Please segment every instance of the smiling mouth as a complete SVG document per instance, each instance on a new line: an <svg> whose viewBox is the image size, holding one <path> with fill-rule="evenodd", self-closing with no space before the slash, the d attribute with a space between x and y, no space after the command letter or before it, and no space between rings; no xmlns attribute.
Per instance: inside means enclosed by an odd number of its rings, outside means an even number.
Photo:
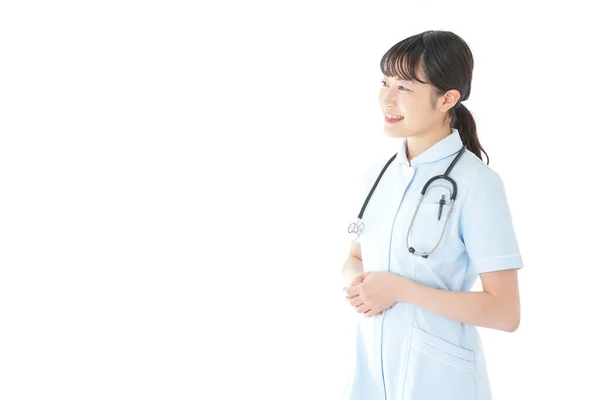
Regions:
<svg viewBox="0 0 600 400"><path fill-rule="evenodd" d="M388 123L396 123L401 121L405 118L401 116L396 116L389 114L384 114L385 121Z"/></svg>

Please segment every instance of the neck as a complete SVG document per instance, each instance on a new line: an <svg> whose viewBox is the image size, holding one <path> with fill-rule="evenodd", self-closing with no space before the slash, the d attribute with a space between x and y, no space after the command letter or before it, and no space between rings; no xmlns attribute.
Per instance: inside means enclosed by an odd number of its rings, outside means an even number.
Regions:
<svg viewBox="0 0 600 400"><path fill-rule="evenodd" d="M412 160L438 142L451 134L452 132L449 126L447 126L442 128L431 131L423 132L417 134L406 138L407 154L407 159L410 166Z"/></svg>

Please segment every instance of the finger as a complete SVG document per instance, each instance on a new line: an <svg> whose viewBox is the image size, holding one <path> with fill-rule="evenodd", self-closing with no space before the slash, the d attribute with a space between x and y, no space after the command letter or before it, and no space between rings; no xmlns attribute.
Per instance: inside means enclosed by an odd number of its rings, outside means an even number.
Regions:
<svg viewBox="0 0 600 400"><path fill-rule="evenodd" d="M346 288L346 293L350 296L360 294L361 290L361 285L358 285L354 286Z"/></svg>
<svg viewBox="0 0 600 400"><path fill-rule="evenodd" d="M349 288L360 284L365 279L359 275L357 275L348 285L343 288L344 291Z"/></svg>
<svg viewBox="0 0 600 400"><path fill-rule="evenodd" d="M371 306L367 304L364 303L356 307L357 312L364 314L365 313L371 309Z"/></svg>
<svg viewBox="0 0 600 400"><path fill-rule="evenodd" d="M355 277L354 281L353 279L353 284L350 286L354 286L362 283L366 278L369 274L370 273L362 273Z"/></svg>
<svg viewBox="0 0 600 400"><path fill-rule="evenodd" d="M375 309L372 309L370 310L365 313L365 317L372 317L376 313Z"/></svg>
<svg viewBox="0 0 600 400"><path fill-rule="evenodd" d="M364 302L362 298L358 297L355 298L351 299L350 298L349 303L353 306L359 306L363 304Z"/></svg>
<svg viewBox="0 0 600 400"><path fill-rule="evenodd" d="M352 305L356 305L359 304L363 302L361 297L359 296L361 295L357 295L353 296L346 296L346 301Z"/></svg>

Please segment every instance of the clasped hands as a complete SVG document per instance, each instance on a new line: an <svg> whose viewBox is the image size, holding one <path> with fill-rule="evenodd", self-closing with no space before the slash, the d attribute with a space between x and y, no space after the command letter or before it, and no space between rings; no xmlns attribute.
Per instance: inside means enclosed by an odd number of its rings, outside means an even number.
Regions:
<svg viewBox="0 0 600 400"><path fill-rule="evenodd" d="M385 271L362 272L353 279L349 286L343 289L346 293L346 298L351 305L355 307L356 311L362 314L366 317L370 317L376 315L382 315L382 311L389 308L399 301L404 301L403 290L406 284L407 280L399 275Z"/></svg>

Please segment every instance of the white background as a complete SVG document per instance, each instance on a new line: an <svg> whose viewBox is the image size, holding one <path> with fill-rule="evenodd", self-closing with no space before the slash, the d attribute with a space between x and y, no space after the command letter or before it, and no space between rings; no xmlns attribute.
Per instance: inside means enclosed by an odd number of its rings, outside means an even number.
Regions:
<svg viewBox="0 0 600 400"><path fill-rule="evenodd" d="M480 328L495 400L597 397L598 324L597 295L600 195L598 191L598 79L597 22L587 1L549 7L547 2L482 3L450 2L199 2L155 1L53 2L5 1L0 8L0 399L338 399L347 379L356 314L343 299L341 269L351 242L345 230L362 205L362 175L371 162L396 152L398 142L385 136L377 97L382 77L378 62L387 49L404 38L429 29L452 30L469 44L475 60L471 95L465 104L475 116L481 143L490 156L490 165L504 180L525 267L519 274L523 317L515 334Z"/></svg>

